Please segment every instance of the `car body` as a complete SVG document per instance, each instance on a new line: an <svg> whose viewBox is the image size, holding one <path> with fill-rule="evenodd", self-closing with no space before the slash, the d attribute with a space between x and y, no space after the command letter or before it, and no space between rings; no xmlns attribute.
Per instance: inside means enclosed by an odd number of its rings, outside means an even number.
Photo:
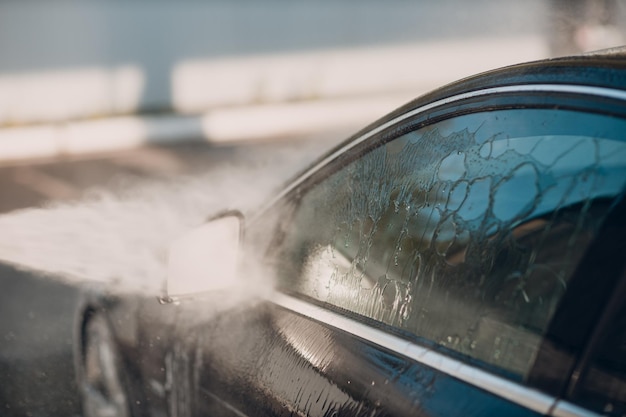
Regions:
<svg viewBox="0 0 626 417"><path fill-rule="evenodd" d="M268 289L243 300L222 289L175 298L110 295L99 290L86 292L76 320L76 366L86 415L350 416L623 415L626 411L626 319L624 305L626 281L626 49L518 65L459 81L415 100L360 131L291 182L258 211L245 214L240 271L263 271Z"/></svg>

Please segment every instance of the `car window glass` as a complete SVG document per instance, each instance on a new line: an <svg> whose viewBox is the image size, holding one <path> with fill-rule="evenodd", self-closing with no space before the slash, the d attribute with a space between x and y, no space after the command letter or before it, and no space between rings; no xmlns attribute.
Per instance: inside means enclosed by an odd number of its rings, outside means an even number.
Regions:
<svg viewBox="0 0 626 417"><path fill-rule="evenodd" d="M549 110L510 110L460 116L405 134L370 151L288 201L284 218L276 233L275 246L271 249L282 289L373 319L414 335L421 339L524 378L529 370L543 334L566 287L568 279L616 194L621 193L626 183L626 145L620 137L626 129L625 122L600 116Z"/></svg>

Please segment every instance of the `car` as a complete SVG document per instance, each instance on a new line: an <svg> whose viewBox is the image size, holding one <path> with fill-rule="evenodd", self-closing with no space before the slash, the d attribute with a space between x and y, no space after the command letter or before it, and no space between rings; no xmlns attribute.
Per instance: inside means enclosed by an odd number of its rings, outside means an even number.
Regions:
<svg viewBox="0 0 626 417"><path fill-rule="evenodd" d="M521 64L470 77L420 97L361 130L288 183L263 206L246 213L231 210L212 215L208 221L171 244L167 282L160 297L137 294L119 294L95 288L86 290L76 315L74 356L85 416L484 416L621 416L626 413L626 81L626 47L585 55Z"/></svg>

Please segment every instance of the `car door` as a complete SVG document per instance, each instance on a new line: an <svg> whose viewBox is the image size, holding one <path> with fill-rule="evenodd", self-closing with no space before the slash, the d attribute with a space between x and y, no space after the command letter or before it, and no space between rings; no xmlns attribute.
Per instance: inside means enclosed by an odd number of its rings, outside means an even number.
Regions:
<svg viewBox="0 0 626 417"><path fill-rule="evenodd" d="M449 96L395 113L328 155L279 195L247 228L248 257L263 260L255 267L275 279L278 292L263 302L224 314L199 331L198 409L236 415L540 415L552 412L584 347L583 343L602 310L598 305L583 323L570 323L572 277L587 282L595 277L580 278L579 268L626 188L625 97L622 91L576 86L542 84L480 89ZM578 326L579 344L567 344L560 329L564 322L568 329Z"/></svg>

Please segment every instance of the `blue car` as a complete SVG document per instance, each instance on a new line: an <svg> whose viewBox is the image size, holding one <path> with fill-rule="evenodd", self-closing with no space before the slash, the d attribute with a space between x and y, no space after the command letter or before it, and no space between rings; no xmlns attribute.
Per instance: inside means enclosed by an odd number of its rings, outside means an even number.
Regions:
<svg viewBox="0 0 626 417"><path fill-rule="evenodd" d="M112 295L95 291L86 294L76 321L76 364L85 416L486 416L624 416L626 410L626 48L593 54L524 64L485 73L447 86L412 101L351 137L285 186L262 207L251 213L225 211L171 245L170 275L162 298ZM233 301L233 288L243 283L258 294ZM216 281L232 288L216 288Z"/></svg>

